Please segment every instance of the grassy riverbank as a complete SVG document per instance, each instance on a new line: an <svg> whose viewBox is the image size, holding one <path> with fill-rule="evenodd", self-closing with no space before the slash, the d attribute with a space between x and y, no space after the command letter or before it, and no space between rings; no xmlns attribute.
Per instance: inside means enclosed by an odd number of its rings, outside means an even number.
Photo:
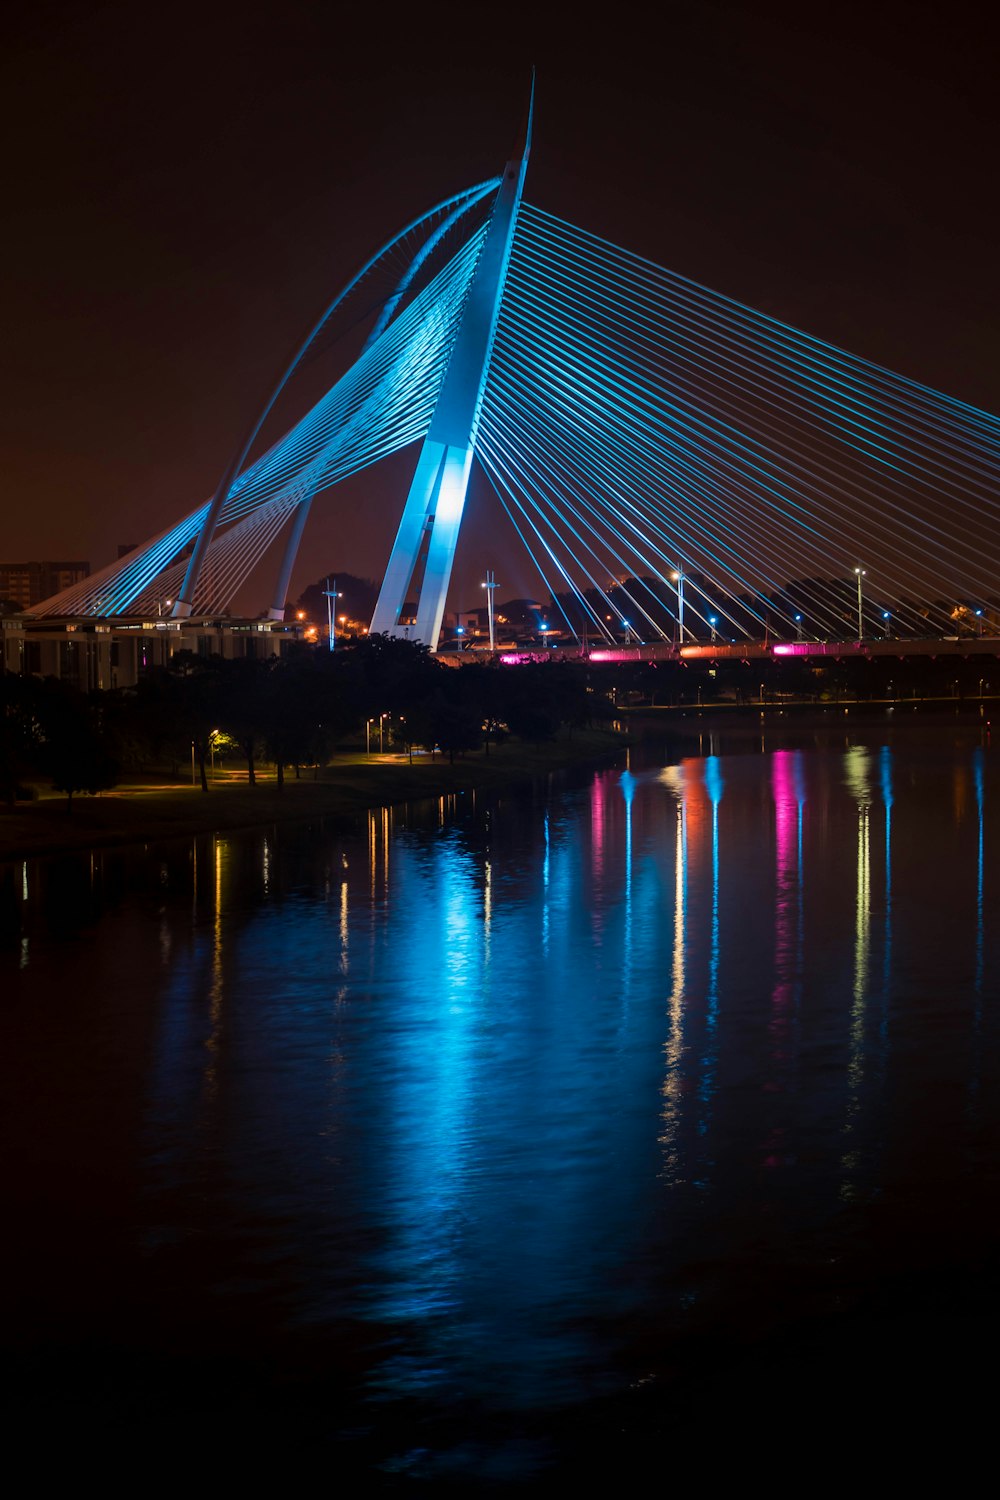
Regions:
<svg viewBox="0 0 1000 1500"><path fill-rule="evenodd" d="M316 773L306 769L298 780L289 774L281 790L266 767L253 788L247 786L246 771L222 771L207 794L187 783L153 778L131 779L98 796L76 796L68 813L66 797L40 788L39 800L0 811L0 860L123 844L329 816L348 816L369 808L472 790L489 792L615 753L625 747L622 736L603 730L577 730L534 746L511 740L485 754L466 755L450 766L445 758L415 755L412 765L405 755L343 755Z"/></svg>

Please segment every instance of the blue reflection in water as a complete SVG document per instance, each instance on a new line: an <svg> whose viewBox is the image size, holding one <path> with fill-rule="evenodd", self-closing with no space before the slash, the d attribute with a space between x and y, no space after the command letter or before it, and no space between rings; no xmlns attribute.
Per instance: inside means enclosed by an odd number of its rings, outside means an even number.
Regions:
<svg viewBox="0 0 1000 1500"><path fill-rule="evenodd" d="M997 931L985 906L985 872L997 841L987 749L921 755L900 744L689 758L670 766L601 772L574 794L513 798L474 814L442 803L420 816L376 812L350 837L305 831L201 841L149 895L140 870L122 903L63 948L46 933L44 912L61 910L46 864L15 872L11 947L3 971L8 1057L34 1045L40 1118L59 1115L38 1062L65 1048L60 1081L87 1078L86 1106L33 1156L35 1134L20 1137L29 1176L72 1183L92 1146L76 1119L98 1119L128 1082L142 1119L141 1146L117 1172L140 1180L136 1207L109 1193L105 1217L134 1238L127 1320L148 1311L151 1344L185 1317L193 1369L221 1326L267 1337L296 1370L305 1329L326 1366L340 1360L389 1433L407 1397L521 1415L628 1388L637 1372L680 1369L679 1332L782 1325L857 1297L934 1232L942 1196L954 1214L995 1187L982 1162L1000 1154L1000 1041L995 1026ZM94 1262L102 1262L99 1184L86 1195ZM128 1147L109 1132L101 1142L112 1182ZM47 966L58 977L45 1004L23 986ZM872 1272L869 1229L883 1234L884 1261ZM10 1219L17 1233L31 1218L28 1189ZM129 1046L100 1050L123 1031Z"/></svg>
<svg viewBox="0 0 1000 1500"><path fill-rule="evenodd" d="M848 1145L843 1157L844 1177L841 1192L845 1199L851 1198L857 1190L857 1179L861 1164L861 1155L855 1140L859 1127L866 1068L871 1059L866 1044L871 904L871 842L870 813L873 794L871 775L871 751L867 746L855 745L847 750L844 757L845 780L856 802L857 814L854 956L848 1069L848 1100L845 1127Z"/></svg>
<svg viewBox="0 0 1000 1500"><path fill-rule="evenodd" d="M711 822L711 919L709 973L706 1001L706 1044L702 1074L699 1086L699 1100L703 1108L708 1105L713 1093L718 1055L717 1030L719 1011L719 983L720 949L719 883L720 863L719 836L719 809L725 785L720 758L716 755L709 755L704 762L704 784L712 807ZM700 1134L704 1134L708 1127L707 1115L703 1112L699 1125Z"/></svg>
<svg viewBox="0 0 1000 1500"><path fill-rule="evenodd" d="M666 1182L676 1183L684 1178L684 1167L680 1151L680 1129L684 1092L682 1068L684 1052L685 928L687 885L687 831L686 770L682 767L667 767L661 774L661 780L671 791L675 799L674 861L672 944L670 967L670 989L667 1001L667 1039L664 1047L665 1077L662 1089L663 1096L661 1142L663 1150L663 1177Z"/></svg>
<svg viewBox="0 0 1000 1500"><path fill-rule="evenodd" d="M894 800L892 774L892 751L888 745L883 745L879 752L879 770L885 821L884 854L884 927L883 988L885 997L883 1011L883 1036L887 1018L888 991L891 973L892 949L892 811Z"/></svg>
<svg viewBox="0 0 1000 1500"><path fill-rule="evenodd" d="M626 1007L630 997L633 957L633 890L632 810L636 791L636 781L631 771L627 769L621 774L620 783L625 812L624 893L623 974L623 997Z"/></svg>
<svg viewBox="0 0 1000 1500"><path fill-rule="evenodd" d="M977 916L976 925L976 973L977 1017L981 1008L983 980L984 938L984 771L985 753L980 745L973 750L973 773L976 795L977 817L977 882L976 905Z"/></svg>

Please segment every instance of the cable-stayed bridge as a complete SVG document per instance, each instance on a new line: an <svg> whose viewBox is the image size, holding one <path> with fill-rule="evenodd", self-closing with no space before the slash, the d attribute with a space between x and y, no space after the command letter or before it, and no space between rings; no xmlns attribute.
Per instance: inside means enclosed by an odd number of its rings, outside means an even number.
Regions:
<svg viewBox="0 0 1000 1500"><path fill-rule="evenodd" d="M571 634L594 642L728 640L801 637L803 612L815 633L877 635L879 620L926 618L941 632L956 608L975 615L998 597L1000 424L996 416L811 336L565 222L523 198L531 139L531 106L521 139L503 174L443 200L388 241L324 311L238 445L213 495L128 556L33 609L34 616L114 616L156 613L167 599L175 617L220 615L265 555L274 557L270 617L282 619L291 573L314 498L411 444L417 461L371 627L436 646L473 464L479 464ZM302 368L329 351L343 351L342 369L321 398L263 452L255 452L277 398L287 399Z"/></svg>

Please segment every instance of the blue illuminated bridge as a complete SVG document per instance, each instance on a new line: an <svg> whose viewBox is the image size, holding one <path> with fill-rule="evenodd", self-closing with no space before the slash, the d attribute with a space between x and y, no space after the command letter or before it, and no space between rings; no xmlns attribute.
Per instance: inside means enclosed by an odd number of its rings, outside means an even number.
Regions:
<svg viewBox="0 0 1000 1500"><path fill-rule="evenodd" d="M293 565L313 503L347 478L406 447L415 450L413 473L371 627L437 644L473 462L478 463L573 635L620 646L629 632L647 643L801 637L801 610L820 633L888 634L879 623L924 599L943 633L955 605L973 614L997 596L999 423L995 416L810 336L565 222L523 198L532 131L530 105L522 137L503 174L444 199L393 236L327 307L242 439L213 494L125 558L35 608L34 615L151 615L168 598L175 616L220 615L265 555L273 556L271 618L282 618ZM279 396L286 410L303 368L318 356L340 362L325 394L276 440L265 442L265 425Z"/></svg>

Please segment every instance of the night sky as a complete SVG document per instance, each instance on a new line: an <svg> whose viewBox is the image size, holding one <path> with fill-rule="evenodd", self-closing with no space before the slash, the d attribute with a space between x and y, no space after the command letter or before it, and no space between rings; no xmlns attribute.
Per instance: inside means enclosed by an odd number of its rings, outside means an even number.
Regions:
<svg viewBox="0 0 1000 1500"><path fill-rule="evenodd" d="M533 63L538 67L536 131L525 196L533 203L829 340L998 412L1000 317L996 296L998 127L996 26L971 7L662 5L656 11L607 6L600 26L568 6L539 26L516 9L353 7L293 0L235 7L202 5L25 5L7 22L0 85L7 143L2 433L5 560L81 556L102 567L120 542L142 541L209 495L249 415L316 314L376 247L430 203L500 170L515 137ZM329 566L374 575L383 568L413 459L409 455L321 498L294 591ZM480 569L494 565L504 593L531 592L533 582L514 545L496 539L486 485L475 486L452 600L478 603Z"/></svg>

